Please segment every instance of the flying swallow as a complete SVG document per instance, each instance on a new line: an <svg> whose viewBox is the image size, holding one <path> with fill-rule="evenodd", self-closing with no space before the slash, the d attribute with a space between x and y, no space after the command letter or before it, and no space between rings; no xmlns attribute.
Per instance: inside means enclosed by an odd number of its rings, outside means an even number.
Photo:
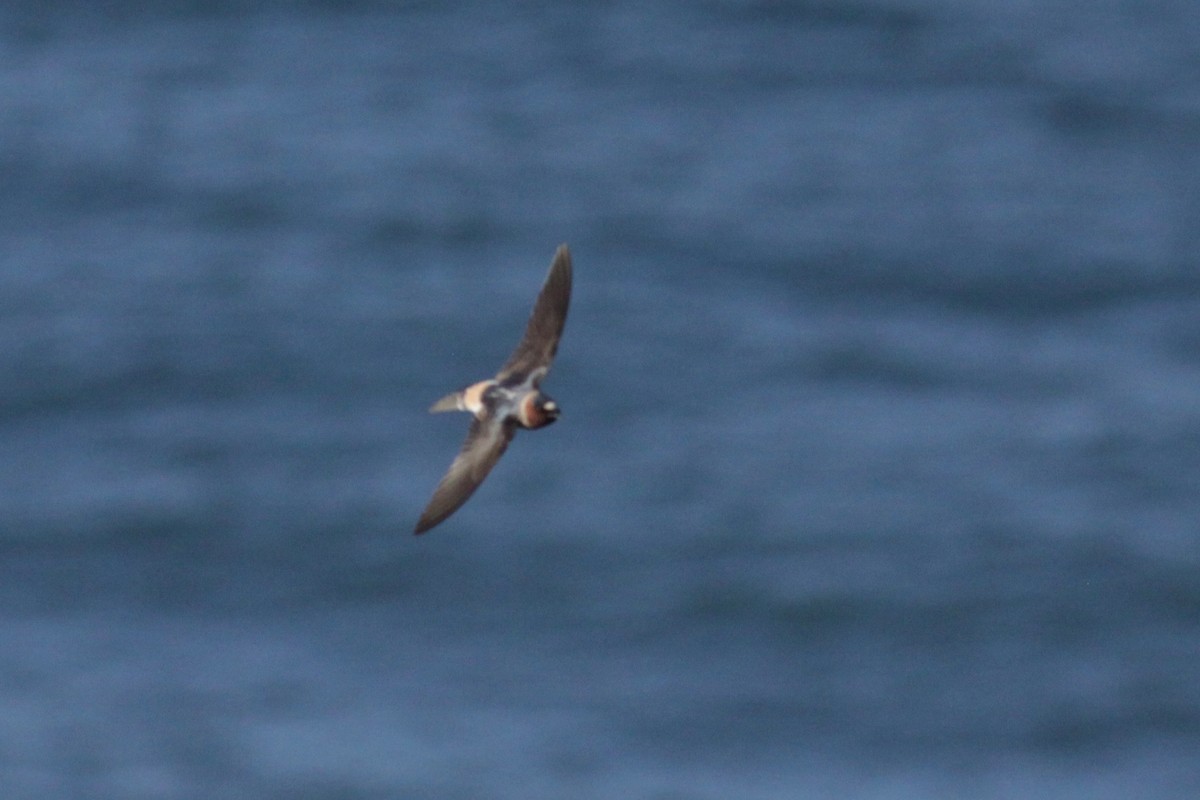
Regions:
<svg viewBox="0 0 1200 800"><path fill-rule="evenodd" d="M571 256L565 243L557 250L528 322L523 338L494 378L475 383L440 399L430 408L430 412L466 411L474 416L462 448L437 486L413 532L421 534L442 522L462 506L480 485L503 453L519 428L536 429L551 424L559 417L559 406L539 388L553 361L564 326L569 304L572 280Z"/></svg>

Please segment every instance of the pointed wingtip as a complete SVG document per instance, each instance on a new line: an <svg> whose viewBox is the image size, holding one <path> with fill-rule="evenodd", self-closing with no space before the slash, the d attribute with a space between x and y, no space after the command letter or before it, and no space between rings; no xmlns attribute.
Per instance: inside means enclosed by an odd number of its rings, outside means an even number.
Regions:
<svg viewBox="0 0 1200 800"><path fill-rule="evenodd" d="M568 244L564 242L556 249L552 263L552 268L561 262L565 263L565 266L569 268L571 265L571 254Z"/></svg>
<svg viewBox="0 0 1200 800"><path fill-rule="evenodd" d="M557 248L548 273L544 289L552 284L557 284L562 292L569 296L572 279L572 258L568 245L564 243Z"/></svg>

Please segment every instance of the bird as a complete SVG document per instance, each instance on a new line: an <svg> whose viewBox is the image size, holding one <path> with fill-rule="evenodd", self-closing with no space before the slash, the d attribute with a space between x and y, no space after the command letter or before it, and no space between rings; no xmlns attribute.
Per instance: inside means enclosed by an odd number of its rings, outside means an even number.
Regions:
<svg viewBox="0 0 1200 800"><path fill-rule="evenodd" d="M556 354L567 316L572 285L572 261L568 246L564 244L557 248L545 280L536 300L521 341L495 376L446 395L431 406L430 413L465 411L474 416L460 451L436 487L414 530L415 535L422 534L444 521L462 506L478 488L505 451L518 429L534 430L550 425L560 417L560 407L539 388Z"/></svg>

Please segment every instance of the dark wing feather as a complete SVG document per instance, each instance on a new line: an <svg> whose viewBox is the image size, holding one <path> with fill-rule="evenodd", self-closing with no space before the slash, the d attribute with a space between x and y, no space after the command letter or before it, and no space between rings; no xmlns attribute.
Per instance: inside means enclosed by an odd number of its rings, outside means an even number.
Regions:
<svg viewBox="0 0 1200 800"><path fill-rule="evenodd" d="M532 373L540 371L534 380L535 387L548 369L555 355L564 327L569 304L572 282L571 255L565 243L558 248L545 281L536 301L525 331L523 338L496 377L502 383L515 379L519 382Z"/></svg>
<svg viewBox="0 0 1200 800"><path fill-rule="evenodd" d="M511 421L503 422L490 417L486 421L473 420L463 447L436 488L430 501L417 524L414 533L420 534L439 524L461 507L480 485L508 446L515 432L515 425Z"/></svg>

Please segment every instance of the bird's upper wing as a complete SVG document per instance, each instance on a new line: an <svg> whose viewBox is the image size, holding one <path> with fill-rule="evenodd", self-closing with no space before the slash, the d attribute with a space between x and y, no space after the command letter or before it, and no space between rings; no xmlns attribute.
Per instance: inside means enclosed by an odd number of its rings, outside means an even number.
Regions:
<svg viewBox="0 0 1200 800"><path fill-rule="evenodd" d="M465 503L483 481L508 446L515 432L515 423L511 421L501 421L492 416L484 420L474 419L461 450L436 488L431 499L416 526L415 533L420 534L439 524Z"/></svg>
<svg viewBox="0 0 1200 800"><path fill-rule="evenodd" d="M548 370L555 355L564 326L569 304L572 282L571 256L566 244L559 246L554 257L547 277L535 303L522 340L497 375L497 379L503 383L515 379L521 382L528 376L535 373L533 383L535 387Z"/></svg>

